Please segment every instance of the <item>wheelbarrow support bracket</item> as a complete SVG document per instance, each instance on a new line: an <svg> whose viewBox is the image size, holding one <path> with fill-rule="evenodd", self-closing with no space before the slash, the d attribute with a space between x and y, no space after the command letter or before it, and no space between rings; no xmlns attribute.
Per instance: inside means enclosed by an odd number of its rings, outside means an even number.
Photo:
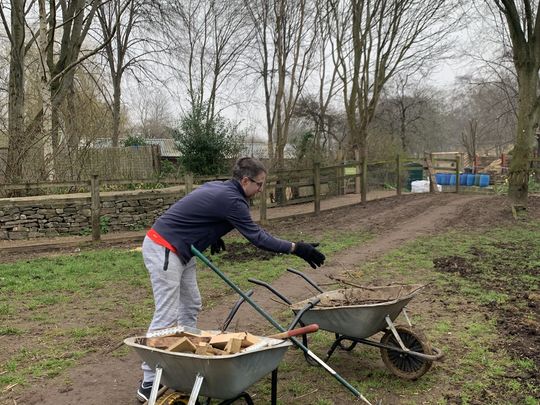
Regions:
<svg viewBox="0 0 540 405"><path fill-rule="evenodd" d="M403 351L408 352L410 351L404 344L391 319L389 315L386 315L385 318L387 324L399 345Z"/></svg>
<svg viewBox="0 0 540 405"><path fill-rule="evenodd" d="M199 372L196 376L195 380L189 400L188 405L196 405L196 404L199 394L204 378Z"/></svg>
<svg viewBox="0 0 540 405"><path fill-rule="evenodd" d="M154 381L148 401L148 405L155 405L157 399L163 368L158 364L155 369L155 376Z"/></svg>
<svg viewBox="0 0 540 405"><path fill-rule="evenodd" d="M411 327L413 326L407 313L406 308L405 306L402 310L403 315L409 327Z"/></svg>

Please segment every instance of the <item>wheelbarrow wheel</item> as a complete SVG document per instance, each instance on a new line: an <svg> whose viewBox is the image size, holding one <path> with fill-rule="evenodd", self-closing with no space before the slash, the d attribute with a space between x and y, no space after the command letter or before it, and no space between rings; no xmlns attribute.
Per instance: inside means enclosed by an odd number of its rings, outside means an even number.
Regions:
<svg viewBox="0 0 540 405"><path fill-rule="evenodd" d="M161 396L156 402L156 405L187 405L189 402L189 396L185 394L178 392L172 392L172 393L165 395ZM196 404L199 404L199 401L197 401Z"/></svg>
<svg viewBox="0 0 540 405"><path fill-rule="evenodd" d="M401 378L409 380L416 380L427 372L430 368L433 362L413 355L384 348L380 348L381 356L385 365L392 373ZM402 325L396 325L396 329L403 343L410 351L432 355L432 348L425 336L419 331L413 331L410 327ZM401 347L390 329L383 336L380 341L382 345Z"/></svg>

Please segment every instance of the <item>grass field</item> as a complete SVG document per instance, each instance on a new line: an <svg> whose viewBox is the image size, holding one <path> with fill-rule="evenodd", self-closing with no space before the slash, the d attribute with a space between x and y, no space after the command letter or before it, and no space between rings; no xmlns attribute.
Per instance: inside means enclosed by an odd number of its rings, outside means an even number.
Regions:
<svg viewBox="0 0 540 405"><path fill-rule="evenodd" d="M330 364L370 399L384 398L385 403L474 404L538 404L538 348L530 352L526 326L538 327L537 309L539 292L540 246L540 223L533 222L485 233L450 233L412 241L372 262L359 264L353 271L359 283L427 283L429 287L412 302L410 310L414 324L420 326L432 343L446 353L446 361L435 364L425 376L414 382L399 380L385 369L377 349L360 346L351 352L335 352ZM153 305L148 278L139 251L114 249L0 264L0 391L28 386L34 382L62 376L88 355L109 352L116 356L127 356L128 349L118 345L124 337L144 331L151 317ZM280 367L279 400L281 404L338 404L351 402L352 396L322 369L309 366L298 351L290 349ZM220 256L215 261L242 288L248 288L247 278L252 277L271 282L280 276L285 268L299 264L287 256L278 255L268 260L229 262ZM336 233L325 234L324 252L329 256L344 254L346 249L365 243L372 236L366 233ZM207 307L217 304L231 291L209 271L201 270L199 274L199 285ZM312 336L310 346L315 353L324 354L333 341L333 334L320 332ZM263 404L270 393L269 379L264 379L249 391ZM287 309L274 315L285 325L291 316ZM506 322L525 328L510 335ZM229 237L226 244L242 242ZM284 235L295 240L300 234Z"/></svg>

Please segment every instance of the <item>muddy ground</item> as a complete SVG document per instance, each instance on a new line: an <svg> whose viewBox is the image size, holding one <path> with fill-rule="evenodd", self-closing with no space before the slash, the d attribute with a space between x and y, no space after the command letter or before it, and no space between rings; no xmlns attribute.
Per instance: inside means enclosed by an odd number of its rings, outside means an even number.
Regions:
<svg viewBox="0 0 540 405"><path fill-rule="evenodd" d="M372 260L419 236L434 235L454 228L467 230L484 229L514 223L508 203L505 197L445 194L435 195L410 195L371 201L364 205L357 205L325 212L318 217L302 217L276 221L266 227L271 233L300 232L313 240L330 228L350 231L359 230L371 232L376 236L361 246L350 249L327 261L324 267L317 271L307 271L317 282L328 283L328 276L343 274L344 270L364 261ZM39 381L32 387L21 392L16 390L3 397L7 404L137 404L134 393L140 377L140 362L135 353L117 357L110 355L117 347L115 342L96 342L98 346L95 353L67 372L68 376ZM523 286L507 284L486 278L480 281L488 288L494 288L510 294L516 305L525 302L530 311L527 317L509 308L500 310L495 303L490 309L499 318L498 327L511 353L515 356L532 358L539 365L540 346L538 323L525 321L538 318L539 297L522 294ZM477 277L477 264L483 260L482 252L477 252L478 261L464 261L459 257L442 257L434 263L437 271L458 273L462 277ZM293 275L286 273L272 284L290 298L300 300L312 295L314 291L306 288L306 284ZM224 319L235 297L231 295L223 298L223 304L201 313L199 328L213 328ZM268 328L266 321L254 316L251 310L244 308L239 312L234 327L245 330L266 332ZM273 254L238 245L229 244L226 255L238 261L252 256L262 261ZM257 302L269 311L280 310L280 306L269 293L258 292ZM540 219L540 198L532 197L528 215L533 218ZM427 291L415 306L430 305L439 300ZM495 263L497 270L509 275L513 270L510 260L504 263ZM522 375L515 377L540 383L539 375ZM449 394L449 403L459 403L459 387L456 387L456 395ZM507 246L509 256L525 251L515 246ZM336 403L349 403L350 396L344 395L343 402L337 397ZM528 269L533 276L538 276L538 269ZM72 382L67 390L64 382L67 378ZM17 258L10 254L10 261Z"/></svg>

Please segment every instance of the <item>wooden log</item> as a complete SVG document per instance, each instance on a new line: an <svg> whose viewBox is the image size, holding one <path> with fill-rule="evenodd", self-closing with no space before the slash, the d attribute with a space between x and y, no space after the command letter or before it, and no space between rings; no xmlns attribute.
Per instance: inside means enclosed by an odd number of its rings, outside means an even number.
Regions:
<svg viewBox="0 0 540 405"><path fill-rule="evenodd" d="M216 347L220 349L223 349L232 338L240 339L242 342L246 336L246 332L241 332L239 333L228 333L212 336L209 343L214 347Z"/></svg>
<svg viewBox="0 0 540 405"><path fill-rule="evenodd" d="M166 349L169 351L174 352L189 352L194 353L198 347L190 341L188 337L181 337L183 338L179 338L177 342L174 343Z"/></svg>
<svg viewBox="0 0 540 405"><path fill-rule="evenodd" d="M158 337L146 338L145 346L146 345L147 346L156 348L161 349L166 349L172 345L179 340L179 337L173 336L167 336L165 337Z"/></svg>
<svg viewBox="0 0 540 405"><path fill-rule="evenodd" d="M242 344L243 339L239 338L231 338L227 343L224 350L226 352L229 354L235 354L239 352L241 350Z"/></svg>
<svg viewBox="0 0 540 405"><path fill-rule="evenodd" d="M246 333L246 337L242 340L242 347L248 347L259 342L261 339L258 337L249 333Z"/></svg>

